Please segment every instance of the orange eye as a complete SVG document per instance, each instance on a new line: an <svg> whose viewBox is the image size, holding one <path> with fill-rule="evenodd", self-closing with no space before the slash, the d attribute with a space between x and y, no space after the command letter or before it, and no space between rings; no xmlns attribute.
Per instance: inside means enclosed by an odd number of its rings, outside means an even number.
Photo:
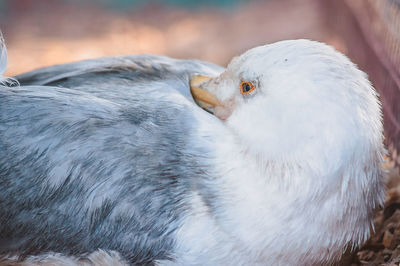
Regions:
<svg viewBox="0 0 400 266"><path fill-rule="evenodd" d="M243 83L242 81L240 85L241 93L242 95L246 95L250 93L255 89L254 85L250 82L247 82L243 81Z"/></svg>

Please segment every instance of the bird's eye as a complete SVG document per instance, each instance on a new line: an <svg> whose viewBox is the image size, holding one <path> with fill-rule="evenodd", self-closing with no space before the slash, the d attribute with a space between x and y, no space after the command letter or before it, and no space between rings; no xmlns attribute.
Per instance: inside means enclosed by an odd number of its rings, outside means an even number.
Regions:
<svg viewBox="0 0 400 266"><path fill-rule="evenodd" d="M240 85L241 93L242 95L246 95L250 93L255 89L254 85L250 82L243 81L243 83L242 81Z"/></svg>

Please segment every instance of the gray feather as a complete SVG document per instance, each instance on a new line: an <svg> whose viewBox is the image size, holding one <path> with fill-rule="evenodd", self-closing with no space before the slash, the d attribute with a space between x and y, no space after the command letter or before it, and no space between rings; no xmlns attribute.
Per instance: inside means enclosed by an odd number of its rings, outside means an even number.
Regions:
<svg viewBox="0 0 400 266"><path fill-rule="evenodd" d="M191 100L188 84L189 77L195 73L211 74L220 72L223 68L198 61L168 59L164 57L142 56L131 56L86 61L36 70L16 77L22 87L0 86L0 192L0 253L12 253L25 255L38 254L50 251L76 255L93 252L98 249L119 251L130 262L138 264L151 264L156 260L169 259L174 243L174 233L189 204L187 198L204 172L198 160L201 152L192 149L188 144L193 131L191 122L193 118L187 106L168 100L167 95L177 91Z"/></svg>

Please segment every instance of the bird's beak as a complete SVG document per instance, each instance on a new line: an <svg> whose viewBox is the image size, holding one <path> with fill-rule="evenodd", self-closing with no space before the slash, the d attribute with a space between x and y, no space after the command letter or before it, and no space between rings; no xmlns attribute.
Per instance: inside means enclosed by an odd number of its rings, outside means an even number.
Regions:
<svg viewBox="0 0 400 266"><path fill-rule="evenodd" d="M213 78L209 76L199 75L194 75L190 80L190 85L191 93L196 103L201 107L207 111L214 113L214 108L223 105L218 100L209 90L210 80Z"/></svg>

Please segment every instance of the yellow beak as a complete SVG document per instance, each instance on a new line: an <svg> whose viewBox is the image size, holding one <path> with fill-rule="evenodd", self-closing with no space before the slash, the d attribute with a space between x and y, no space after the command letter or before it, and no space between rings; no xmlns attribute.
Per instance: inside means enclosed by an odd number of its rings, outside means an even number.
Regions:
<svg viewBox="0 0 400 266"><path fill-rule="evenodd" d="M208 82L213 77L201 75L196 75L191 78L190 83L191 93L196 103L201 107L209 111L213 112L213 108L217 106L221 106L221 104L216 97L207 90L202 88L206 87Z"/></svg>

